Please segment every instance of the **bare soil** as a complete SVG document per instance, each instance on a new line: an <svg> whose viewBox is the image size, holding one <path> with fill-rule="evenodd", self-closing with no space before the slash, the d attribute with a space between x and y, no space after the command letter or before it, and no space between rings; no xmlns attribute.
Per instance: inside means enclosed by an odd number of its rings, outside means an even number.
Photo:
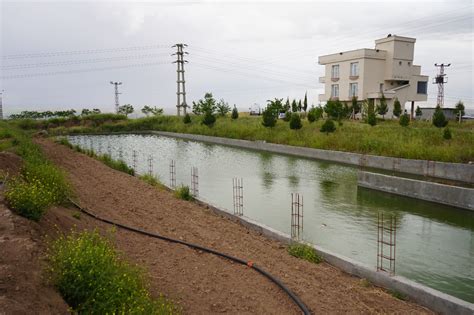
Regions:
<svg viewBox="0 0 474 315"><path fill-rule="evenodd" d="M399 300L377 287L364 287L359 279L343 272L326 263L316 265L288 255L284 244L269 239L233 221L213 214L210 210L196 204L176 199L169 191L157 189L136 178L114 170L93 159L45 139L37 140L52 161L66 171L75 191L77 200L84 206L100 216L167 236L203 245L254 262L279 278L303 300L314 313L432 313L427 309L413 303ZM298 314L299 310L281 290L253 270L218 257L181 246L119 230L116 234L116 244L127 258L147 269L151 280L151 289L156 295L160 292L180 304L185 313L204 314L224 312L233 313ZM71 210L56 208L49 213L46 219L59 225L63 230L75 224L79 228L89 228L99 226L102 230L110 228L82 215L80 221L71 217Z"/></svg>

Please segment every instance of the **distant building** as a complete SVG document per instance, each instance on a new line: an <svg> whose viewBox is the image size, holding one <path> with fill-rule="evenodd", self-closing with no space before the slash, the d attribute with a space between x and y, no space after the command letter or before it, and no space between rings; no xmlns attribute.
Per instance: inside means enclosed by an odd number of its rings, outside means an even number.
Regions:
<svg viewBox="0 0 474 315"><path fill-rule="evenodd" d="M432 120L433 115L435 111L436 107L430 107L428 108L421 108L422 113L421 117L417 117L418 119L425 120ZM443 113L448 120L455 120L458 118L457 117L455 113L456 109L454 108L442 108Z"/></svg>
<svg viewBox="0 0 474 315"><path fill-rule="evenodd" d="M414 116L415 101L427 101L427 92L428 76L421 75L421 67L413 64L414 46L416 39L392 35L375 41L375 49L361 49L320 56L318 64L325 65L325 76L319 78L319 82L325 84L325 93L319 95L319 101L326 101L330 99L338 99L342 101L350 101L354 95L360 100L372 100L376 106L384 93L389 109L387 113L388 118L392 116L393 104L395 97L400 101L403 113L406 102L411 102L410 113Z"/></svg>

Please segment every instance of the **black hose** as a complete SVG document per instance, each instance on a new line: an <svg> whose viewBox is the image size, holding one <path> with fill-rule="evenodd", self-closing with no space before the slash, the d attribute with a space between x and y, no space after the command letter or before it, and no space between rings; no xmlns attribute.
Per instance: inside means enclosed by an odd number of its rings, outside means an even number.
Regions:
<svg viewBox="0 0 474 315"><path fill-rule="evenodd" d="M248 261L219 252L218 251L195 244L171 238L154 233L149 232L136 228L124 225L98 216L88 211L73 200L69 199L70 202L82 212L95 219L121 228L127 230L145 235L151 237L183 245L219 256L247 266L254 269L277 285L289 296L305 315L311 314L306 305L289 289L278 279L252 262Z"/></svg>

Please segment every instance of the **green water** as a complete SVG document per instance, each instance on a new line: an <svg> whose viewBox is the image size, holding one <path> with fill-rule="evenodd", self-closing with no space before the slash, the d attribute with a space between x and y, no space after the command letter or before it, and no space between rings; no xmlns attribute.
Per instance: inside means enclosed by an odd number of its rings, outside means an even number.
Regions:
<svg viewBox="0 0 474 315"><path fill-rule="evenodd" d="M70 141L106 154L109 149L114 157L118 159L121 148L124 160L131 166L133 149L137 151L137 173L148 173L148 156L153 156L153 171L165 184L169 184L169 160L176 160L177 183L190 185L192 165L199 169L199 197L232 213L232 177L242 177L244 181L244 215L283 232L290 234L291 192L299 192L304 198L304 240L363 263L375 269L377 246L377 216L379 212L397 216L396 273L410 279L473 303L474 300L474 213L455 208L370 190L357 187L357 169L349 166L229 147L149 135L71 136Z"/></svg>

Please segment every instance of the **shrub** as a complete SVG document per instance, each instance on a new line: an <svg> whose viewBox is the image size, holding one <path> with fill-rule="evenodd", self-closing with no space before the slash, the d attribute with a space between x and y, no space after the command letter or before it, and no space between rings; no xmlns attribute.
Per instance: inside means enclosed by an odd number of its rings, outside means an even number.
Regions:
<svg viewBox="0 0 474 315"><path fill-rule="evenodd" d="M320 132L326 132L326 134L328 134L335 131L336 129L336 127L334 123L335 122L330 119L327 119L324 123L320 129Z"/></svg>
<svg viewBox="0 0 474 315"><path fill-rule="evenodd" d="M204 114L202 121L203 124L208 126L211 127L213 126L216 120L216 119L215 115L211 112L210 111L206 111Z"/></svg>
<svg viewBox="0 0 474 315"><path fill-rule="evenodd" d="M394 102L393 115L398 118L398 116L399 118L402 112L401 107L401 105L399 101L397 97Z"/></svg>
<svg viewBox="0 0 474 315"><path fill-rule="evenodd" d="M277 121L276 116L273 109L270 107L268 107L263 111L262 116L262 125L266 127L270 127L270 128L275 126Z"/></svg>
<svg viewBox="0 0 474 315"><path fill-rule="evenodd" d="M290 125L290 129L297 130L302 128L302 124L300 116L298 113L293 113L291 116L289 124Z"/></svg>
<svg viewBox="0 0 474 315"><path fill-rule="evenodd" d="M193 198L190 192L190 190L188 186L182 185L181 186L177 188L175 192L175 196L180 199L186 200L188 201L193 200Z"/></svg>
<svg viewBox="0 0 474 315"><path fill-rule="evenodd" d="M232 112L231 117L233 120L238 119L239 115L238 111L235 105L234 106Z"/></svg>
<svg viewBox="0 0 474 315"><path fill-rule="evenodd" d="M190 124L191 122L191 118L189 114L187 112L186 114L183 118L184 125L185 124Z"/></svg>
<svg viewBox="0 0 474 315"><path fill-rule="evenodd" d="M284 116L283 119L284 121L289 122L291 119L292 113L290 111L286 111Z"/></svg>
<svg viewBox="0 0 474 315"><path fill-rule="evenodd" d="M48 252L49 264L48 269L52 281L70 307L77 313L88 314L170 314L176 312L176 308L169 302L163 298L155 300L150 297L143 273L140 269L121 260L109 240L100 236L98 231L90 232L72 233L67 237L62 236L51 244Z"/></svg>
<svg viewBox="0 0 474 315"><path fill-rule="evenodd" d="M323 261L322 257L317 254L315 249L312 247L308 245L300 243L296 243L289 245L287 249L289 254L295 257L303 259L309 261L309 262L317 264Z"/></svg>
<svg viewBox="0 0 474 315"><path fill-rule="evenodd" d="M374 126L375 126L377 122L376 121L376 117L375 113L372 112L368 114L367 121L369 125Z"/></svg>
<svg viewBox="0 0 474 315"><path fill-rule="evenodd" d="M435 111L433 115L433 125L434 125L439 128L445 127L448 123L442 110L439 105L438 105L435 110Z"/></svg>
<svg viewBox="0 0 474 315"><path fill-rule="evenodd" d="M54 199L52 193L48 191L46 187L37 179L31 179L27 182L18 177L8 182L7 186L7 190L5 193L5 197L10 208L12 209L20 215L35 221L39 221L49 206L53 205Z"/></svg>
<svg viewBox="0 0 474 315"><path fill-rule="evenodd" d="M405 127L409 125L410 120L408 114L404 113L406 114L401 115L400 118L399 123L400 125Z"/></svg>
<svg viewBox="0 0 474 315"><path fill-rule="evenodd" d="M323 111L321 107L312 107L308 112L308 113L307 117L309 122L311 123L318 120L318 119L322 117L322 111Z"/></svg>
<svg viewBox="0 0 474 315"><path fill-rule="evenodd" d="M445 128L443 132L443 138L447 140L448 140L452 139L452 135L450 130L449 128Z"/></svg>
<svg viewBox="0 0 474 315"><path fill-rule="evenodd" d="M418 105L415 112L416 117L421 117L422 115L422 111L420 107Z"/></svg>

